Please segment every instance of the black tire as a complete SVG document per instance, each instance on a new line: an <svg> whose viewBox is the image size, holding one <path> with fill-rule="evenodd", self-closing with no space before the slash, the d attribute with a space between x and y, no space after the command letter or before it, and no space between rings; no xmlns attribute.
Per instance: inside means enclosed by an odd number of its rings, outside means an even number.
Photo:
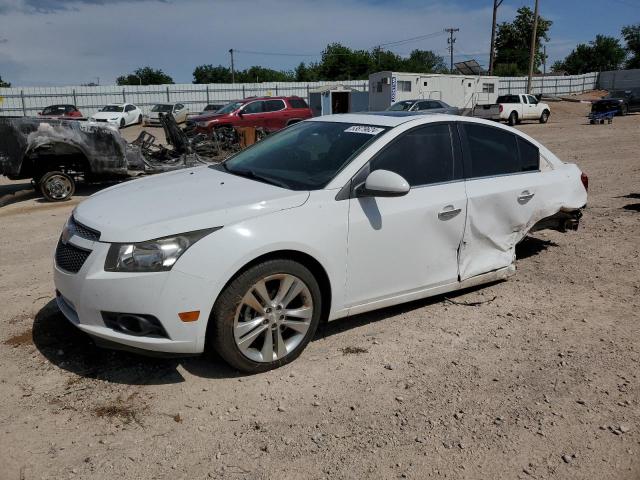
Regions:
<svg viewBox="0 0 640 480"><path fill-rule="evenodd" d="M513 111L512 111L509 116L508 119L508 124L511 126L515 126L518 122L518 116L517 112Z"/></svg>
<svg viewBox="0 0 640 480"><path fill-rule="evenodd" d="M120 122L120 128L124 128L125 126L125 121L123 117Z"/></svg>
<svg viewBox="0 0 640 480"><path fill-rule="evenodd" d="M141 115L139 115L137 123L139 125L141 125L143 121L143 116Z"/></svg>
<svg viewBox="0 0 640 480"><path fill-rule="evenodd" d="M628 106L625 104L624 103L621 107L620 111L620 115L622 116L626 116L628 113Z"/></svg>
<svg viewBox="0 0 640 480"><path fill-rule="evenodd" d="M546 124L548 121L550 114L551 113L547 110L544 110L541 115L540 120L539 118L539 123L544 124Z"/></svg>
<svg viewBox="0 0 640 480"><path fill-rule="evenodd" d="M69 175L60 171L52 171L43 175L38 184L41 195L48 201L55 202L59 202L69 200L75 192L75 180Z"/></svg>
<svg viewBox="0 0 640 480"><path fill-rule="evenodd" d="M314 275L303 265L295 261L283 259L272 259L256 265L241 273L227 285L216 301L212 313L208 330L208 345L229 364L238 370L248 373L260 373L282 366L296 359L302 352L314 335L320 321L322 308L322 298L320 288ZM236 344L234 333L234 324L236 313L242 303L242 299L260 279L279 274L293 275L301 280L309 290L313 303L313 311L309 327L300 343L290 352L275 361L269 362L261 362L253 360L244 355Z"/></svg>

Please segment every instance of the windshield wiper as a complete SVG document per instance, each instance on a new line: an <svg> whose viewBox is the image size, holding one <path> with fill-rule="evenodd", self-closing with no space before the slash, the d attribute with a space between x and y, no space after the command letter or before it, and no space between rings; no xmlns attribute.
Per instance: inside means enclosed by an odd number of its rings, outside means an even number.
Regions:
<svg viewBox="0 0 640 480"><path fill-rule="evenodd" d="M248 178L284 188L290 190L290 187L286 183L270 177L264 176L258 173L253 170L232 170L227 166L225 161L222 165L229 173Z"/></svg>

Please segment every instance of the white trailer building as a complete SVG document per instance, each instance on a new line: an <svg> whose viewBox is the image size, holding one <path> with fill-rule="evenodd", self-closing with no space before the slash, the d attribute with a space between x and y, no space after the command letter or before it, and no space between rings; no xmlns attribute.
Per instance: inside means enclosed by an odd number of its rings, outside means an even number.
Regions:
<svg viewBox="0 0 640 480"><path fill-rule="evenodd" d="M452 106L460 108L463 113L470 112L477 105L496 103L500 78L493 76L454 75L442 74L425 74L383 71L374 73L369 76L369 111L379 111L387 109L393 103L404 100L421 99L432 99L441 100Z"/></svg>

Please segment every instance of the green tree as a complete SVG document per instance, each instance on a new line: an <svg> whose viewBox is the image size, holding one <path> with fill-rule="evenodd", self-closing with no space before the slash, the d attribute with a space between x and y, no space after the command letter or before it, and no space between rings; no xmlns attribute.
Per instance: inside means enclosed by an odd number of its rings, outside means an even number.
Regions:
<svg viewBox="0 0 640 480"><path fill-rule="evenodd" d="M416 49L412 51L407 59L401 60L400 65L401 69L408 72L423 73L443 73L448 71L443 57L438 55L431 51L421 50Z"/></svg>
<svg viewBox="0 0 640 480"><path fill-rule="evenodd" d="M248 69L236 72L236 81L240 83L279 82L295 81L295 75L293 72L283 71L279 71L259 66L253 66Z"/></svg>
<svg viewBox="0 0 640 480"><path fill-rule="evenodd" d="M0 88L7 88L11 87L11 83L4 81L3 82L1 75L0 77Z"/></svg>
<svg viewBox="0 0 640 480"><path fill-rule="evenodd" d="M222 83L231 83L231 74L230 69L221 65L215 66L209 64L207 65L201 65L196 67L193 72L193 84Z"/></svg>
<svg viewBox="0 0 640 480"><path fill-rule="evenodd" d="M159 69L154 69L148 66L146 66L135 70L133 74L124 75L117 78L117 85L150 85L173 84L174 82L172 78Z"/></svg>
<svg viewBox="0 0 640 480"><path fill-rule="evenodd" d="M374 71L374 60L371 52L364 50L353 50L338 43L332 43L327 46L323 52L318 68L320 78L330 81L335 80L351 80L368 78L369 72Z"/></svg>
<svg viewBox="0 0 640 480"><path fill-rule="evenodd" d="M627 55L619 40L613 37L601 35L597 35L595 39L587 44L578 44L574 50L560 63L554 64L553 69L564 70L571 74L581 74L585 73L619 69L623 63Z"/></svg>
<svg viewBox="0 0 640 480"><path fill-rule="evenodd" d="M506 74L498 72L506 72L510 75L522 75L528 73L531 41L534 21L534 12L528 7L524 6L517 9L517 14L513 22L503 22L498 27L495 44L496 48L495 69L496 74ZM553 22L538 15L536 50L534 60L534 68L537 72L543 62L544 56L541 44L541 39L549 41L548 32Z"/></svg>
<svg viewBox="0 0 640 480"><path fill-rule="evenodd" d="M314 63L307 65L302 61L295 69L295 81L302 82L312 82L319 81L318 63Z"/></svg>
<svg viewBox="0 0 640 480"><path fill-rule="evenodd" d="M640 23L638 24L626 26L622 28L622 35L626 43L627 51L630 56L626 64L626 69L636 69L640 68Z"/></svg>

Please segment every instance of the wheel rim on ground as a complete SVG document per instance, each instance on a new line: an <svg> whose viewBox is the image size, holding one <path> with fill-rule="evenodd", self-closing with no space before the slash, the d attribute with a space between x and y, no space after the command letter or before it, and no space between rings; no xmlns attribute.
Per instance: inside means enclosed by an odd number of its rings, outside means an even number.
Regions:
<svg viewBox="0 0 640 480"><path fill-rule="evenodd" d="M313 300L308 286L298 277L288 274L274 274L259 280L247 291L237 307L234 320L234 337L237 347L244 356L256 362L265 363L280 360L293 351L300 345L309 329L313 315Z"/></svg>
<svg viewBox="0 0 640 480"><path fill-rule="evenodd" d="M63 199L69 196L73 188L72 182L69 178L64 175L53 175L47 179L45 183L42 187L48 194L52 199L59 200Z"/></svg>

